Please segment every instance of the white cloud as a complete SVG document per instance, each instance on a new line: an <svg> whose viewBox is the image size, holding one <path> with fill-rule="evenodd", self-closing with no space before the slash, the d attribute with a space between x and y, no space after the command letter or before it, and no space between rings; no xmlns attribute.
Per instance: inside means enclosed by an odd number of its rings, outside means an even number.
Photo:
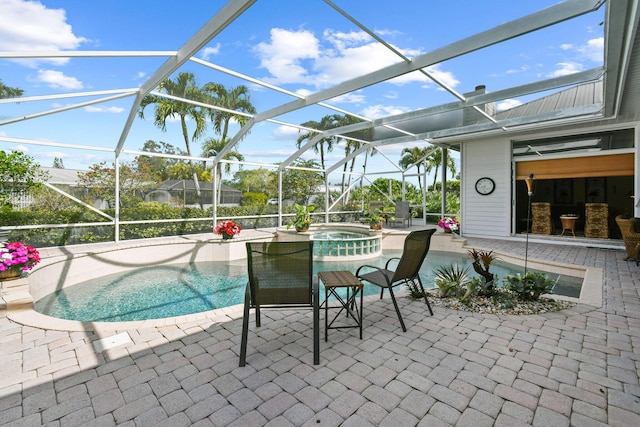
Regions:
<svg viewBox="0 0 640 427"><path fill-rule="evenodd" d="M84 87L82 82L74 77L70 77L66 76L62 72L53 70L39 70L36 80L45 84L52 88L77 89L81 89Z"/></svg>
<svg viewBox="0 0 640 427"><path fill-rule="evenodd" d="M274 28L270 31L271 37L270 43L259 43L254 49L260 58L261 62L261 66L267 69L273 77L269 81L281 83L307 83L310 77L302 63L305 60L318 58L319 52L318 41L312 33L306 30L294 31L290 31L278 28Z"/></svg>
<svg viewBox="0 0 640 427"><path fill-rule="evenodd" d="M579 47L578 51L582 57L595 62L599 63L603 61L604 53L604 37L599 38L591 39L586 44Z"/></svg>
<svg viewBox="0 0 640 427"><path fill-rule="evenodd" d="M71 26L66 23L65 9L50 9L37 1L11 0L0 0L0 46L0 50L11 51L47 51L70 50L75 49L88 40L74 34ZM50 63L65 64L69 59L59 58L45 61ZM34 66L43 60L19 60L24 64Z"/></svg>
<svg viewBox="0 0 640 427"><path fill-rule="evenodd" d="M360 31L344 32L325 30L320 40L313 32L306 30L288 30L280 28L272 28L269 42L262 42L255 46L254 51L260 59L261 65L271 74L265 80L275 84L304 84L320 89L372 72L402 61L402 59L388 49L371 38L367 33ZM417 71L388 81L388 83L399 85L415 82L431 84L431 80ZM459 82L452 73L441 69L437 64L428 68L428 71L451 87L457 86ZM411 58L421 54L420 50L399 48L395 47L406 56Z"/></svg>
<svg viewBox="0 0 640 427"><path fill-rule="evenodd" d="M392 106L378 105L371 105L364 109L361 113L365 118L374 119L388 116L393 115L401 114L410 111L410 109L405 107Z"/></svg>
<svg viewBox="0 0 640 427"><path fill-rule="evenodd" d="M583 64L575 62L562 62L555 65L559 68L553 72L548 74L547 77L553 78L554 77L558 77L573 74L579 72L583 70Z"/></svg>
<svg viewBox="0 0 640 427"><path fill-rule="evenodd" d="M502 111L507 110L513 108L522 104L523 103L519 101L514 99L507 99L496 104L496 107L497 111Z"/></svg>
<svg viewBox="0 0 640 427"><path fill-rule="evenodd" d="M361 104L366 101L366 97L362 94L356 92L350 93L339 96L331 99L330 102L333 103L340 103L357 104Z"/></svg>
<svg viewBox="0 0 640 427"><path fill-rule="evenodd" d="M220 42L213 47L208 47L204 48L201 54L201 58L204 60L208 60L211 56L217 55L220 51L220 46L221 48Z"/></svg>
<svg viewBox="0 0 640 427"><path fill-rule="evenodd" d="M115 106L109 107L108 107L86 106L88 107L85 107L85 111L93 113L94 112L100 113L104 112L109 113L120 113L124 111L124 108L120 107L113 107Z"/></svg>
<svg viewBox="0 0 640 427"><path fill-rule="evenodd" d="M290 126L286 126L282 125L277 127L273 132L274 137L280 140L286 140L297 139L299 133L298 129Z"/></svg>

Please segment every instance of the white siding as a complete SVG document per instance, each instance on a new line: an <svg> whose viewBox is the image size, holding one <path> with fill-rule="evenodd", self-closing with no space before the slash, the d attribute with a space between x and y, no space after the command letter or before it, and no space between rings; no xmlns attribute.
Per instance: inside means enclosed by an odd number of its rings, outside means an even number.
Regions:
<svg viewBox="0 0 640 427"><path fill-rule="evenodd" d="M511 232L511 147L509 139L503 138L496 138L489 140L479 140L463 143L461 151L463 170L461 194L462 198L461 214L461 231L463 236L509 236ZM494 180L496 185L494 192L486 196L478 194L475 190L475 182L482 177L489 177Z"/></svg>

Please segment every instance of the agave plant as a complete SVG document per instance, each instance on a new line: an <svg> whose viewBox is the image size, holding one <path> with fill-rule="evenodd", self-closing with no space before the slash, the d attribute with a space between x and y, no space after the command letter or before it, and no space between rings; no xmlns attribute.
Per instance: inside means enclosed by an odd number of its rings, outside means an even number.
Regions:
<svg viewBox="0 0 640 427"><path fill-rule="evenodd" d="M467 292L470 281L468 277L469 267L463 268L456 264L452 264L448 266L440 266L435 269L435 284L439 287L442 297L455 296L464 296Z"/></svg>

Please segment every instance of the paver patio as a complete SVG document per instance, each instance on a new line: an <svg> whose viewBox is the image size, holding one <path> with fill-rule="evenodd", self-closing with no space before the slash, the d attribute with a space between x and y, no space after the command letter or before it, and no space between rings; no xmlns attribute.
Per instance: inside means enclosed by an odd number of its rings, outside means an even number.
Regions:
<svg viewBox="0 0 640 427"><path fill-rule="evenodd" d="M528 257L602 268L604 272L603 308L580 305L561 312L524 316L483 315L434 307L434 317L429 316L424 302L398 298L408 330L403 334L388 296L382 302L375 296L365 298L363 341L354 330L330 331L328 344L321 340L321 365L312 366L311 313L268 311L260 329L251 326L246 368L237 367L242 316L241 306L190 317L190 321L174 325L103 332L65 332L18 325L2 314L0 318L0 425L25 426L47 425L206 426L434 426L445 425L468 426L640 426L640 300L638 279L640 267L625 261L621 250L529 243ZM468 239L468 245L523 255L524 247L521 241ZM124 332L132 342L96 353L95 341Z"/></svg>

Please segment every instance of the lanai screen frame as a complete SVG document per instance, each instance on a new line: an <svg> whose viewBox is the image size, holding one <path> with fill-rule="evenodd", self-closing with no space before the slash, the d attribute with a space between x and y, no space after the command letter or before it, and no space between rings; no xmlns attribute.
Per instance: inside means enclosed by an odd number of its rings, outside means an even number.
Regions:
<svg viewBox="0 0 640 427"><path fill-rule="evenodd" d="M3 125L128 97L134 97L126 122L116 145L113 149L4 136L0 136L0 141L17 144L37 145L112 152L116 166L116 213L112 219L116 229L116 242L118 238L119 216L118 167L120 156L125 154L179 158L183 160L210 161L215 168L226 162L223 158L256 124L264 121L304 129L299 125L278 120L277 116L311 105L317 105L364 120L357 124L321 132L318 138L335 135L347 139L350 132L371 128L390 128L403 136L368 141L359 149L322 171L327 176L355 157L365 155L367 151L388 145L415 142L426 143L445 149L457 149L461 140L467 135L502 133L525 128L535 129L555 125L615 115L620 104L621 90L632 47L631 39L637 24L638 8L628 1L613 2L598 0L569 0L457 41L414 58L408 58L370 29L329 0L324 2L398 56L399 62L321 91L305 96L256 79L235 70L231 70L193 56L254 4L256 0L235 0L226 4L177 51L72 51L38 52L32 51L0 52L0 59L15 59L127 57L167 57L166 61L138 88L132 88L3 99L0 103L25 102L96 96L100 98L26 116L0 121L0 130ZM180 69L188 61L219 71L292 97L292 101L253 115L244 114L249 120L214 159L208 159L196 156L176 156L125 149L124 145L141 103L145 95L168 96L156 90L159 83ZM552 78L492 92L464 97L429 73L425 68L444 61L482 49L597 10L606 5L605 56L603 66L560 77ZM328 104L327 100L415 71L420 72L458 100L451 103L372 120ZM498 120L483 109L484 105L506 99L560 89L604 78L606 73L604 102L528 117ZM473 108L483 117L483 121L463 126L415 133L400 129L405 123L445 112L457 111L465 108ZM284 170L313 146L316 140L312 139L279 165L264 165ZM216 219L215 206L216 174L214 174L214 223ZM618 25L612 27L611 22L629 22L628 26ZM199 104L207 108L221 109L211 104ZM411 171L398 171L403 177ZM182 102L195 103L190 100L178 98ZM368 176L365 168L360 177ZM279 209L279 224L283 218ZM632 19L625 19L631 13Z"/></svg>

